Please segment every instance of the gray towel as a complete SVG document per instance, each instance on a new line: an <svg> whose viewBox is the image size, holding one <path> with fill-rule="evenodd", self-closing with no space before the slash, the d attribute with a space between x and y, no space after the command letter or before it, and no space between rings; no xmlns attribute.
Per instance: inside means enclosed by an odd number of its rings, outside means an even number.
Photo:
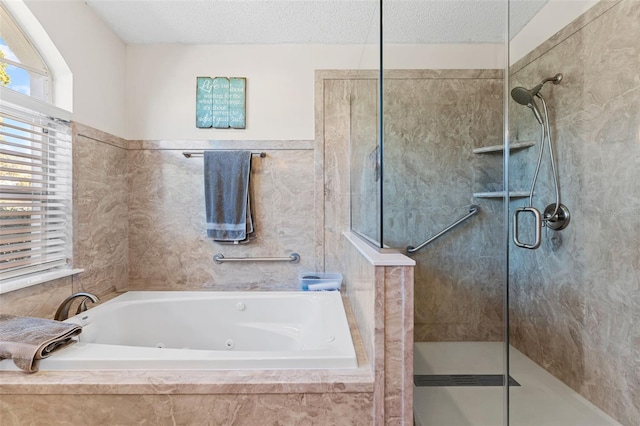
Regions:
<svg viewBox="0 0 640 426"><path fill-rule="evenodd" d="M204 151L204 176L207 234L211 238L217 241L223 241L240 242L248 239L253 230L253 224L251 216L250 194L249 186L251 167L251 151Z"/></svg>
<svg viewBox="0 0 640 426"><path fill-rule="evenodd" d="M56 350L75 342L74 337L81 333L82 329L79 325L40 318L28 317L17 317L12 315L0 314L0 359L13 359L16 366L28 372L38 372L38 360L48 357Z"/></svg>

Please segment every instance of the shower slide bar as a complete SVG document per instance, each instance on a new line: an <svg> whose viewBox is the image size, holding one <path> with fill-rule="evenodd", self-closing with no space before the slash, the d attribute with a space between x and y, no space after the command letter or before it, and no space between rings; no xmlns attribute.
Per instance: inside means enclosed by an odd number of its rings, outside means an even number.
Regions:
<svg viewBox="0 0 640 426"><path fill-rule="evenodd" d="M225 258L223 254L219 253L215 255L214 254L213 259L216 264L221 264L227 262L285 262L298 263L300 260L300 255L296 253L292 253L289 257L275 258L277 257L259 257L237 258Z"/></svg>
<svg viewBox="0 0 640 426"><path fill-rule="evenodd" d="M187 158L203 157L205 152L201 151L183 151L182 154ZM267 157L265 152L251 152L252 156L260 156L258 157L263 158Z"/></svg>
<svg viewBox="0 0 640 426"><path fill-rule="evenodd" d="M418 246L417 247L409 246L406 248L407 254L412 254L418 251L435 240L455 227L478 213L481 208L477 205L471 205L469 209L469 213L459 219L450 225L440 232L430 238Z"/></svg>

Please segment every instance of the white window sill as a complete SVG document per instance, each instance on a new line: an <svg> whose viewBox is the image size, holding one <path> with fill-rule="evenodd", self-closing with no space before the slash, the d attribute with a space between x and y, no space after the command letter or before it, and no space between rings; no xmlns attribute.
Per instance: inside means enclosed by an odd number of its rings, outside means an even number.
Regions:
<svg viewBox="0 0 640 426"><path fill-rule="evenodd" d="M9 292L28 287L61 278L84 272L84 269L66 269L64 270L60 270L37 274L32 276L10 280L0 283L0 294L4 294Z"/></svg>

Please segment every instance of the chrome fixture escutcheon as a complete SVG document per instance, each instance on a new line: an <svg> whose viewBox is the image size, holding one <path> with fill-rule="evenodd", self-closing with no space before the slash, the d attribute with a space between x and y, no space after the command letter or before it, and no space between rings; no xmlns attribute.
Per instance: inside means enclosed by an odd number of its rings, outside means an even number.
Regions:
<svg viewBox="0 0 640 426"><path fill-rule="evenodd" d="M564 204L560 204L555 215L551 216L556 209L556 204L554 203L548 205L545 209L543 213L544 220L545 226L555 231L558 231L566 228L570 221L570 213L568 209Z"/></svg>

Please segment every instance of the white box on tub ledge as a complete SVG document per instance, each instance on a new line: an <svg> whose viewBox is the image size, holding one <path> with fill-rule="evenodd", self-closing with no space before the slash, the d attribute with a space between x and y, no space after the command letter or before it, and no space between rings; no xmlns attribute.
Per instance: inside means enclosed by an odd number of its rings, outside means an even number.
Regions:
<svg viewBox="0 0 640 426"><path fill-rule="evenodd" d="M339 291L341 288L343 278L342 274L338 273L312 272L306 272L299 275L299 281L301 290L306 291Z"/></svg>

